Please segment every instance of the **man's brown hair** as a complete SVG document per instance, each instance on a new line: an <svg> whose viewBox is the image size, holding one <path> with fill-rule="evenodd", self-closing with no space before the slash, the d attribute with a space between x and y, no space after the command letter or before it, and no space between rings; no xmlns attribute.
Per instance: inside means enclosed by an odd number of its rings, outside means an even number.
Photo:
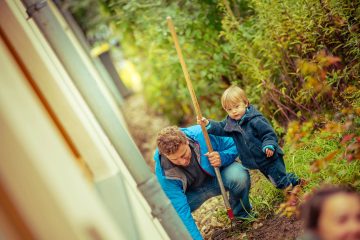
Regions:
<svg viewBox="0 0 360 240"><path fill-rule="evenodd" d="M170 126L163 129L158 133L156 141L160 154L169 155L175 153L179 148L182 144L186 144L187 143L187 139L185 134L176 126Z"/></svg>

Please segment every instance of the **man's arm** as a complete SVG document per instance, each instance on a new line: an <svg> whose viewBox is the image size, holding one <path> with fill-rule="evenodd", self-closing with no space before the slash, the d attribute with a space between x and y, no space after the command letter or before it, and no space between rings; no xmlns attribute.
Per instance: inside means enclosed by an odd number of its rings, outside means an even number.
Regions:
<svg viewBox="0 0 360 240"><path fill-rule="evenodd" d="M238 155L238 154L234 141L229 137L222 137L218 136L210 135L210 139L212 144L213 150L216 151L220 154L221 162L221 166L225 166L229 165L234 162L234 161Z"/></svg>
<svg viewBox="0 0 360 240"><path fill-rule="evenodd" d="M191 212L185 193L183 192L182 185L180 181L163 179L160 183L160 184L168 198L169 198L176 211L186 227L193 239L197 240L201 240L203 239L199 231L191 214Z"/></svg>
<svg viewBox="0 0 360 240"><path fill-rule="evenodd" d="M190 208L185 194L183 188L181 180L175 180L177 179L172 180L168 179L163 176L160 161L160 155L158 149L156 149L154 154L155 166L155 174L161 187L169 199L176 211L178 215L182 221L189 232L193 239L199 240L203 239L199 231L191 214Z"/></svg>

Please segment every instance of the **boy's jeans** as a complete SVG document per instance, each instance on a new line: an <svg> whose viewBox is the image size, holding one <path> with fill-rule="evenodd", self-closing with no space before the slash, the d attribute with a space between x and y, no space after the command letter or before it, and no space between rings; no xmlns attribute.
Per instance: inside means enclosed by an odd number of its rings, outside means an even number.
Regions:
<svg viewBox="0 0 360 240"><path fill-rule="evenodd" d="M291 185L295 186L299 184L299 178L293 173L286 173L286 170L283 158L279 157L265 167L259 170L272 182L272 183L275 187L279 189L283 189Z"/></svg>
<svg viewBox="0 0 360 240"><path fill-rule="evenodd" d="M229 201L232 209L235 216L243 218L250 217L251 210L251 206L249 201L250 179L249 173L247 169L243 167L240 163L235 162L221 170L221 174L224 185L226 190L230 191L229 197ZM220 188L216 177L211 177L206 180L201 186L190 190L186 192L187 199L190 207L191 211L193 211L200 207L206 200L210 198L221 194Z"/></svg>

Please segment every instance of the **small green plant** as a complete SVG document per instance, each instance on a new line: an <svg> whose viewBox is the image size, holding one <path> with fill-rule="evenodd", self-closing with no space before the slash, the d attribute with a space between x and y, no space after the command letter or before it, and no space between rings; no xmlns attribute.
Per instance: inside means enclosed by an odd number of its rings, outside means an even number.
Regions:
<svg viewBox="0 0 360 240"><path fill-rule="evenodd" d="M308 193L314 188L322 184L348 184L360 190L360 127L360 117L356 109L348 108L339 113L331 120L326 120L323 118L314 118L314 120L301 123L297 121L291 122L288 126L287 132L284 138L285 142L284 148L286 165L289 172L293 172L302 178L308 181L307 185L288 196L284 195L282 191L275 189L267 179L257 172L252 173L253 183L251 193L251 199L255 210L265 217L271 215L275 212L284 215L289 216L297 213L297 205L302 202L302 195Z"/></svg>

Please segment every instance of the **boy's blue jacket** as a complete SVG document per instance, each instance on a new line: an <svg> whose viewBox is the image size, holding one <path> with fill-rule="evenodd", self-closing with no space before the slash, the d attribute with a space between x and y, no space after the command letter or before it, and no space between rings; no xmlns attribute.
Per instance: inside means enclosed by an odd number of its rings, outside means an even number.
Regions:
<svg viewBox="0 0 360 240"><path fill-rule="evenodd" d="M203 239L199 231L191 214L190 208L185 194L187 187L185 176L180 169L175 166L173 169L164 170L161 166L161 157L157 148L154 155L155 165L155 173L162 188L169 199L191 235L193 239ZM195 125L187 128L181 128L185 135L198 146L200 157L199 162L202 169L211 176L215 176L214 168L210 164L207 158L204 154L208 152L205 140L199 125ZM227 166L234 162L238 154L234 143L232 139L228 137L210 136L210 140L214 151L219 152L221 159L221 164L220 171L223 166Z"/></svg>
<svg viewBox="0 0 360 240"><path fill-rule="evenodd" d="M235 142L239 156L244 166L250 169L260 169L266 166L278 157L283 155L283 152L279 146L277 137L272 127L266 118L251 105L250 105L243 117L239 120L234 120L227 116L227 118L220 122L209 120L210 123L207 127L208 133L220 136L231 136ZM269 145L273 146L275 150L273 156L268 159L262 149Z"/></svg>

